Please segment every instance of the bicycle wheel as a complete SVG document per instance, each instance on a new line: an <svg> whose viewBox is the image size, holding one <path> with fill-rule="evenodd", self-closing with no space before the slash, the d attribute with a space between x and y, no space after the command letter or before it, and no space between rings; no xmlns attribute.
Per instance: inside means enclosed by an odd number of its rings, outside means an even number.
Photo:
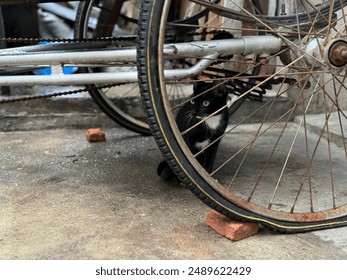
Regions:
<svg viewBox="0 0 347 280"><path fill-rule="evenodd" d="M289 1L279 7L277 16L265 16L263 12L269 9L260 1L226 1L215 3L203 0L189 1L210 9L208 25L189 25L190 30L186 39L173 31L177 26L171 19L172 8L169 0L145 0L142 7L139 26L138 65L142 97L149 122L158 145L167 161L179 179L194 192L206 204L231 218L259 223L281 232L301 232L347 225L347 201L344 172L347 166L347 151L345 139L346 117L346 68L347 60L346 1ZM208 79L217 79L232 89L238 88L240 98L246 97L244 115L231 117L224 133L217 139L220 143L212 172L207 172L197 160L202 151L194 154L184 141L187 131L180 131L175 120L176 111L185 104L171 105L171 84L186 84L189 78L196 77L197 73L208 74ZM188 69L176 68L176 64L167 62L183 59L194 60ZM239 34L213 42L213 34L235 31ZM250 77L248 71L260 64L266 66ZM181 37L180 43L171 43L176 34ZM257 36L246 37L247 32L254 32L256 27ZM197 125L202 125L218 111L205 118ZM249 60L255 56L262 57L261 60ZM233 60L236 55L245 59Z"/></svg>
<svg viewBox="0 0 347 280"><path fill-rule="evenodd" d="M123 1L105 0L103 1L81 1L77 11L75 27L75 38L80 40L86 38L117 37L119 48L126 47L135 47L135 37L128 36L136 32L136 25L128 18L124 20L120 14L120 10L128 1ZM138 84L125 83L106 89L98 89L96 84L87 85L88 90L93 100L105 114L117 123L133 131L146 135L150 135L150 129L145 119L145 115L142 110ZM81 69L81 71L90 72L136 71L136 64L126 63L122 65L110 66L103 66L97 65L93 67L91 66ZM136 19L138 11L133 10ZM123 30L119 25L124 24Z"/></svg>

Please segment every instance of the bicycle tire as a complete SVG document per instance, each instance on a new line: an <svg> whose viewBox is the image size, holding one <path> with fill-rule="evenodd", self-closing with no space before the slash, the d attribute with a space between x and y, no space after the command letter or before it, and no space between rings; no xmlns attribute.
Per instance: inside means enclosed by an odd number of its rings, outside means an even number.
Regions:
<svg viewBox="0 0 347 280"><path fill-rule="evenodd" d="M133 86L119 85L123 87L119 91L116 96L109 96L107 92L104 90L97 89L97 85L89 84L91 85L86 85L89 93L93 100L102 111L111 119L123 127L143 135L151 135L149 127L145 119L144 114L141 117L140 103L140 97L139 92L136 93L137 89L137 85ZM90 20L95 1L80 1L76 14L76 19L74 29L75 38L80 40L87 37L88 23ZM107 25L98 25L98 22L96 25L96 30L93 36L102 37L111 37L110 31L106 30L106 34L102 29ZM133 111L127 109L129 105L124 105L125 103L130 104L135 104L137 115L135 116ZM79 70L87 73L95 70L85 67ZM130 94L127 93L129 89ZM98 16L102 18L102 15ZM121 40L119 44L122 44Z"/></svg>
<svg viewBox="0 0 347 280"><path fill-rule="evenodd" d="M288 193L284 192L279 201L283 203L264 204L260 201L253 201L253 197L244 196L239 189L231 190L218 180L224 176L216 177L216 171L210 174L204 170L187 147L177 126L170 105L164 77L163 54L163 41L170 1L158 0L145 0L142 5L139 24L138 57L138 65L141 93L148 121L158 146L167 162L180 180L202 201L210 207L231 218L239 220L259 223L280 232L292 233L309 231L343 226L347 225L347 209L344 191L343 168L346 164L346 147L343 140L339 139L339 145L344 145L341 151L330 143L330 131L326 130L327 120L322 128L322 131L312 137L317 146L322 143L323 148L331 150L330 157L335 156L340 177L336 178L333 196L334 206L330 205L323 209L325 201L317 200L317 204L308 204L305 196L303 205L306 210L298 210L293 207L287 210ZM257 163L261 164L260 171L265 170L268 166L274 154L279 154L278 158L287 160L286 164L295 156L301 156L293 153L296 149L300 152L301 146L296 144L298 134L303 126L306 133L306 125L301 124L305 121L303 116L301 123L293 125L293 130L287 124L284 128L279 125L279 130L288 130L292 138L293 132L295 136L287 156L282 156L278 148L280 139L283 135L274 140L275 145L271 148L272 154L258 160L252 153L261 152L253 150L253 143L268 132L267 130L259 136L259 131L247 146L252 157L251 162L252 168ZM300 166L290 166L296 172L301 172L297 177L304 182L311 174L317 175L313 169L318 167L312 164L318 158L318 165L331 164L331 169L337 165L325 157L321 158L317 151L319 147L313 147L312 155L307 151L312 149L305 146L306 153L302 162L298 161ZM332 82L339 89L336 98L344 88L345 74L345 68L336 70L338 74L319 65L319 70L331 76ZM299 79L293 84L293 80L289 83L292 76L281 80L280 87L287 81L289 88L299 85L302 99L309 83L308 79L313 77L313 69L305 79ZM299 96L296 103L286 110L290 112L300 106L306 106L301 113L306 117L306 112L311 104L306 105L307 99L299 102ZM241 176L238 180L239 188L247 187L246 175L237 173L230 176ZM293 54L297 49L288 42L284 35L278 32ZM338 101L332 101L338 115L342 115L345 121L346 116L338 106ZM328 199L324 190L316 188L311 195L316 198L316 191L322 191L322 196L318 199ZM327 92L325 85L319 84L320 78L316 83L326 99ZM258 175L264 175L255 168L256 172L246 174L258 181ZM324 29L326 33L338 29L330 20L328 28ZM281 185L285 180L281 179L277 187L292 186L296 181ZM346 35L341 31L338 35L339 41L344 42ZM325 184L325 181L320 182L321 177L317 176L314 183ZM310 136L305 136L306 146L310 144ZM317 93L317 89L313 89L309 101ZM322 137L324 130L328 136L327 142ZM335 179L335 173L331 172L329 179ZM238 163L244 161L228 157ZM266 183L273 183L271 175ZM319 35L328 38L322 31ZM311 53L305 53L306 57L311 57ZM278 99L281 95L276 95L272 99ZM260 129L264 124L267 116L265 116ZM266 194L267 188L260 190ZM302 174L301 165L305 166ZM312 63L305 60L301 63ZM302 40L298 31L298 39ZM332 112L324 112L330 116ZM342 45L345 51L347 45ZM274 125L269 128L275 130ZM304 159L310 155L311 159ZM283 170L289 166L284 165ZM318 206L318 210L312 209ZM306 207L310 208L307 212Z"/></svg>

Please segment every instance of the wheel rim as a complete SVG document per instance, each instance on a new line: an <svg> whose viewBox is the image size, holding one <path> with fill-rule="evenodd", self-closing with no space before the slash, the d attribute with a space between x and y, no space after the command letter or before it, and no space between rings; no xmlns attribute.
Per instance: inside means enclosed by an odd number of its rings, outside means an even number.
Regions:
<svg viewBox="0 0 347 280"><path fill-rule="evenodd" d="M344 9L338 12L337 18L331 13L324 28L316 31L314 26L319 20L311 19L311 31L297 29L292 32L275 30L266 23L262 24L271 34L275 33L281 37L287 46L287 51L280 54L284 64L278 60L274 62L275 69L273 73L264 74L265 79L281 78L282 82L278 83L271 97L267 98L247 115L232 121L221 141L214 171L210 174L206 173L186 146L179 130L175 124L174 109L178 107L170 105L170 84L164 81L164 61L159 53L159 68L163 102L176 139L191 164L206 182L225 198L242 208L274 219L291 222L312 222L323 221L344 216L347 211L343 172L346 166L347 151L344 139L346 123L346 115L343 110L340 98L345 95L346 35L344 28L346 18ZM320 112L321 123L310 120L312 112ZM278 113L277 104L284 101L291 104ZM305 1L303 11L314 4L310 1ZM333 118L337 124L337 134L332 126ZM165 35L161 34L161 46L164 42ZM164 9L169 10L169 4L164 4ZM294 12L300 10L294 4ZM322 106L318 107L316 102L321 102ZM288 36L290 33L296 36Z"/></svg>
<svg viewBox="0 0 347 280"><path fill-rule="evenodd" d="M127 128L145 135L151 135L150 130L145 118L145 115L143 111L138 86L138 84L131 83L127 83L103 89L97 89L97 85L89 85L88 89L93 99L103 112L113 120ZM85 16L80 18L76 32L76 36L81 39L84 38L90 38L102 36L115 36L120 31L110 31L105 25L97 27L98 18L101 11L107 14L108 7L97 6L93 0L87 3L82 3L83 7L83 12L81 13ZM136 71L136 63L128 63L126 66L125 63L122 65L109 66L105 65L102 67L102 71L111 72L117 72ZM89 72L100 71L97 65L96 67L92 67L84 68L83 71ZM104 32L96 30L96 28L106 28L108 33L106 34ZM113 7L113 2L110 2L111 7ZM134 32L134 26L130 28ZM136 47L134 42L132 47Z"/></svg>

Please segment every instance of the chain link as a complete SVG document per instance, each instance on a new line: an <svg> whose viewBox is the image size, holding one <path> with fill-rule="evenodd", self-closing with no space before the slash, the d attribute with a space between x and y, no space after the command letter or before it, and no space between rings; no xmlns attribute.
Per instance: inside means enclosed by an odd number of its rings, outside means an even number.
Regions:
<svg viewBox="0 0 347 280"><path fill-rule="evenodd" d="M55 43L73 43L86 42L107 41L111 41L109 42L115 41L130 40L134 40L137 38L134 36L126 36L124 37L108 37L88 38L79 39L71 38L13 38L9 37L5 38L0 38L1 43L2 42L13 43L25 43L29 44L36 43L44 42Z"/></svg>
<svg viewBox="0 0 347 280"><path fill-rule="evenodd" d="M0 42L15 43L21 44L23 43L27 44L31 44L43 42L56 43L74 43L95 42L106 41L113 42L130 41L130 40L135 42L137 36L126 36L124 37L110 37L88 38L79 39L61 38L10 38L12 37L4 38L0 38ZM8 98L0 99L0 104L20 102L33 100L50 98L55 97L75 94L83 92L88 92L88 88L87 87L83 88L74 90L57 92L45 95L37 95L27 96L15 98ZM219 32L215 31L208 31L204 30L199 33L193 33L196 35L202 35L202 36L210 34L216 35ZM108 85L96 86L95 87L97 90L122 85L120 84L106 84Z"/></svg>
<svg viewBox="0 0 347 280"><path fill-rule="evenodd" d="M136 37L134 36L128 36L124 37L110 37L88 38L78 39L60 38L56 38L52 39L48 38L0 38L0 41L10 43L14 43L23 44L21 43L30 44L42 42L57 43L75 43L94 42L107 41L111 42L120 41L126 41L131 40L135 41ZM87 87L68 91L62 91L44 95L37 95L27 96L15 98L8 98L0 99L0 104L12 103L19 102L43 99L62 96L75 94L84 92L88 92L88 88ZM100 86L95 86L96 90L108 88L121 85L122 84L107 84Z"/></svg>
<svg viewBox="0 0 347 280"><path fill-rule="evenodd" d="M20 97L16 98L0 99L0 104L12 103L19 102L35 100L62 96L75 94L84 92L88 92L88 88L87 87L83 88L74 90L57 92L49 94L43 95L36 95ZM95 86L95 89L98 90L122 85L123 84L118 84L112 83L114 84L108 84L100 86Z"/></svg>

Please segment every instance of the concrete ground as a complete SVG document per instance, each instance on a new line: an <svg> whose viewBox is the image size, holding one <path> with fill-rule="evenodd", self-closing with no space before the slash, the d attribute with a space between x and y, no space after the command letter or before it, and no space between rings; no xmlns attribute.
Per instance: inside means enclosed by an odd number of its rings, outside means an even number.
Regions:
<svg viewBox="0 0 347 280"><path fill-rule="evenodd" d="M27 114L12 114L12 118L3 117L0 123L5 127L4 123L11 119L11 129L4 129L0 134L1 167L0 172L0 259L246 259L347 259L347 227L301 234L280 234L261 228L258 234L240 241L233 242L220 235L206 225L205 220L209 208L202 203L188 190L181 186L169 186L160 181L156 173L156 167L161 157L154 140L112 125L104 127L107 142L87 143L85 135L87 127L73 128L69 127L53 129L49 126L36 126L34 121L32 128L24 131L20 127L24 116L31 117ZM73 118L76 123L79 117L83 124L87 115L64 114L64 119Z"/></svg>

